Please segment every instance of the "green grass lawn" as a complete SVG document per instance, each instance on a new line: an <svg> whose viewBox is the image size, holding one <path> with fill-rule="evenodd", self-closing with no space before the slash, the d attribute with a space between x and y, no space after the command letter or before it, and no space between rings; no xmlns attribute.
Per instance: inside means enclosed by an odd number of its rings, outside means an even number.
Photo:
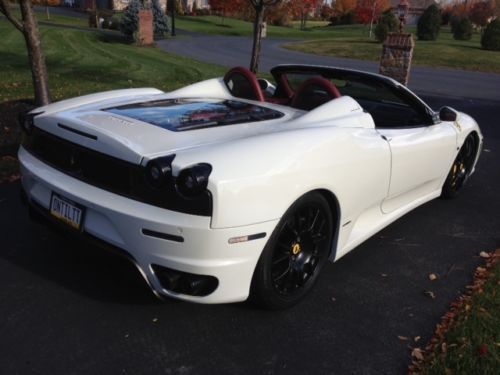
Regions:
<svg viewBox="0 0 500 375"><path fill-rule="evenodd" d="M88 18L78 17L73 17L61 15L54 14L49 7L49 18L47 18L46 12L35 12L38 22L69 26L85 27L89 26ZM13 6L11 11L14 16L19 20L21 16L18 6ZM5 18L0 13L0 20L5 20Z"/></svg>
<svg viewBox="0 0 500 375"><path fill-rule="evenodd" d="M225 17L222 25L222 18L218 16L198 16L194 17L184 16L182 17L177 17L175 22L177 28L185 30L207 34L211 34L231 36L249 36L253 35L253 23ZM337 29L330 27L325 27L325 22L320 22L308 21L305 30L299 30L299 23L294 23L294 27L283 27L268 25L268 36L275 38L304 39L310 39L331 38L343 33L342 28ZM362 29L365 27L359 27Z"/></svg>
<svg viewBox="0 0 500 375"><path fill-rule="evenodd" d="M363 25L328 26L323 23L311 22L307 24L306 30L300 30L298 22L291 28L284 27L268 26L268 37L306 40L300 43L287 43L286 48L302 52L311 53L322 55L375 61L379 61L382 49L382 45L369 37L367 27ZM449 28L443 28L437 41L417 41L414 53L413 64L421 66L440 67L478 71L500 73L500 52L482 50L480 46L480 34L476 31L470 41L460 41L454 40ZM221 25L221 17L213 16L202 16L198 17L177 17L176 24L178 28L201 33L234 36L252 36L253 25L249 22L229 18L225 18L224 25ZM408 28L408 32L416 33L415 28Z"/></svg>
<svg viewBox="0 0 500 375"><path fill-rule="evenodd" d="M67 16L51 14L49 10L49 18L47 19L46 13L36 13L38 22L49 23L71 26L85 27L89 26L88 18L75 17L71 17Z"/></svg>
<svg viewBox="0 0 500 375"><path fill-rule="evenodd" d="M485 282L462 307L455 321L444 335L437 341L434 351L428 354L421 366L420 374L499 374L500 365L500 262L492 269L489 277Z"/></svg>
<svg viewBox="0 0 500 375"><path fill-rule="evenodd" d="M56 100L106 90L136 87L156 87L163 90L171 90L204 79L222 75L226 69L217 66L199 62L186 58L170 55L154 48L140 48L123 42L118 35L114 38L97 33L41 26L42 42L48 67L52 99ZM17 99L33 97L31 76L28 64L26 48L21 33L4 20L0 20L0 89L0 102Z"/></svg>
<svg viewBox="0 0 500 375"><path fill-rule="evenodd" d="M416 41L413 59L413 64L423 66L452 68L487 72L500 73L500 52L483 50L480 46L480 34L476 32L470 41L460 41L454 40L449 28L443 28L437 41ZM329 56L351 58L365 60L379 61L382 49L382 45L371 39L356 26L343 26L345 35L337 35L333 38L328 39L308 41L301 43L288 44L285 48L303 52ZM415 34L415 28L408 30Z"/></svg>

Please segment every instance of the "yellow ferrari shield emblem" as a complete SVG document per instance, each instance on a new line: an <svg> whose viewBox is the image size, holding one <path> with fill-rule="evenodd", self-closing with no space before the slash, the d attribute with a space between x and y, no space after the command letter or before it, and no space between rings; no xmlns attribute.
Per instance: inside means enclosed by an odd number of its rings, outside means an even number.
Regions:
<svg viewBox="0 0 500 375"><path fill-rule="evenodd" d="M293 245L292 250L292 254L295 255L296 255L301 252L301 248L300 244L297 243Z"/></svg>

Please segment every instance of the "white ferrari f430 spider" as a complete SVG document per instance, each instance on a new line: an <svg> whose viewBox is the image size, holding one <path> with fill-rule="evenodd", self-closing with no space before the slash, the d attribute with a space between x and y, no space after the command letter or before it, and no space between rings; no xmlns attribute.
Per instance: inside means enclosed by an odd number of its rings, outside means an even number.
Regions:
<svg viewBox="0 0 500 375"><path fill-rule="evenodd" d="M434 198L455 196L474 170L482 145L482 137L478 124L469 116L444 106L437 113L404 86L387 77L358 71L318 66L280 65L271 70L275 83L260 79L245 68L233 68L223 77L204 81L167 93L151 88L110 91L58 102L32 111L20 120L26 135L19 151L24 195L32 212L76 234L106 245L129 257L136 265L155 294L201 303L220 303L242 301L250 297L268 308L285 308L297 303L312 287L326 261L334 261L407 212Z"/></svg>

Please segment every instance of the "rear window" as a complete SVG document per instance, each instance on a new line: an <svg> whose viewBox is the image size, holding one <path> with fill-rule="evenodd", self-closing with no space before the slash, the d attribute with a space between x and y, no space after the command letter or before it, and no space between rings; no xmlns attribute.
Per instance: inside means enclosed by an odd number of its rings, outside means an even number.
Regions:
<svg viewBox="0 0 500 375"><path fill-rule="evenodd" d="M104 111L131 118L141 121L173 131L184 131L205 128L276 119L285 115L283 113L265 107L238 101L213 99L215 100L185 99L169 99L158 101L144 102L104 109Z"/></svg>

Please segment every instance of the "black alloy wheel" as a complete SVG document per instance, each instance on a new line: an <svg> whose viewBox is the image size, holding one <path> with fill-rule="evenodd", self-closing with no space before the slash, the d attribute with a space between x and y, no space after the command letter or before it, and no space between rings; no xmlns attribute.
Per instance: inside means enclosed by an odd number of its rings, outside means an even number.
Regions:
<svg viewBox="0 0 500 375"><path fill-rule="evenodd" d="M451 168L443 187L441 196L445 198L453 198L457 196L459 191L464 185L468 178L472 170L476 156L477 150L477 138L473 135L469 135L464 142Z"/></svg>
<svg viewBox="0 0 500 375"><path fill-rule="evenodd" d="M255 271L252 283L252 298L263 307L274 309L288 308L294 305L311 289L330 253L333 235L333 220L331 210L325 198L320 193L314 192L303 196L292 205L279 222L262 253Z"/></svg>

